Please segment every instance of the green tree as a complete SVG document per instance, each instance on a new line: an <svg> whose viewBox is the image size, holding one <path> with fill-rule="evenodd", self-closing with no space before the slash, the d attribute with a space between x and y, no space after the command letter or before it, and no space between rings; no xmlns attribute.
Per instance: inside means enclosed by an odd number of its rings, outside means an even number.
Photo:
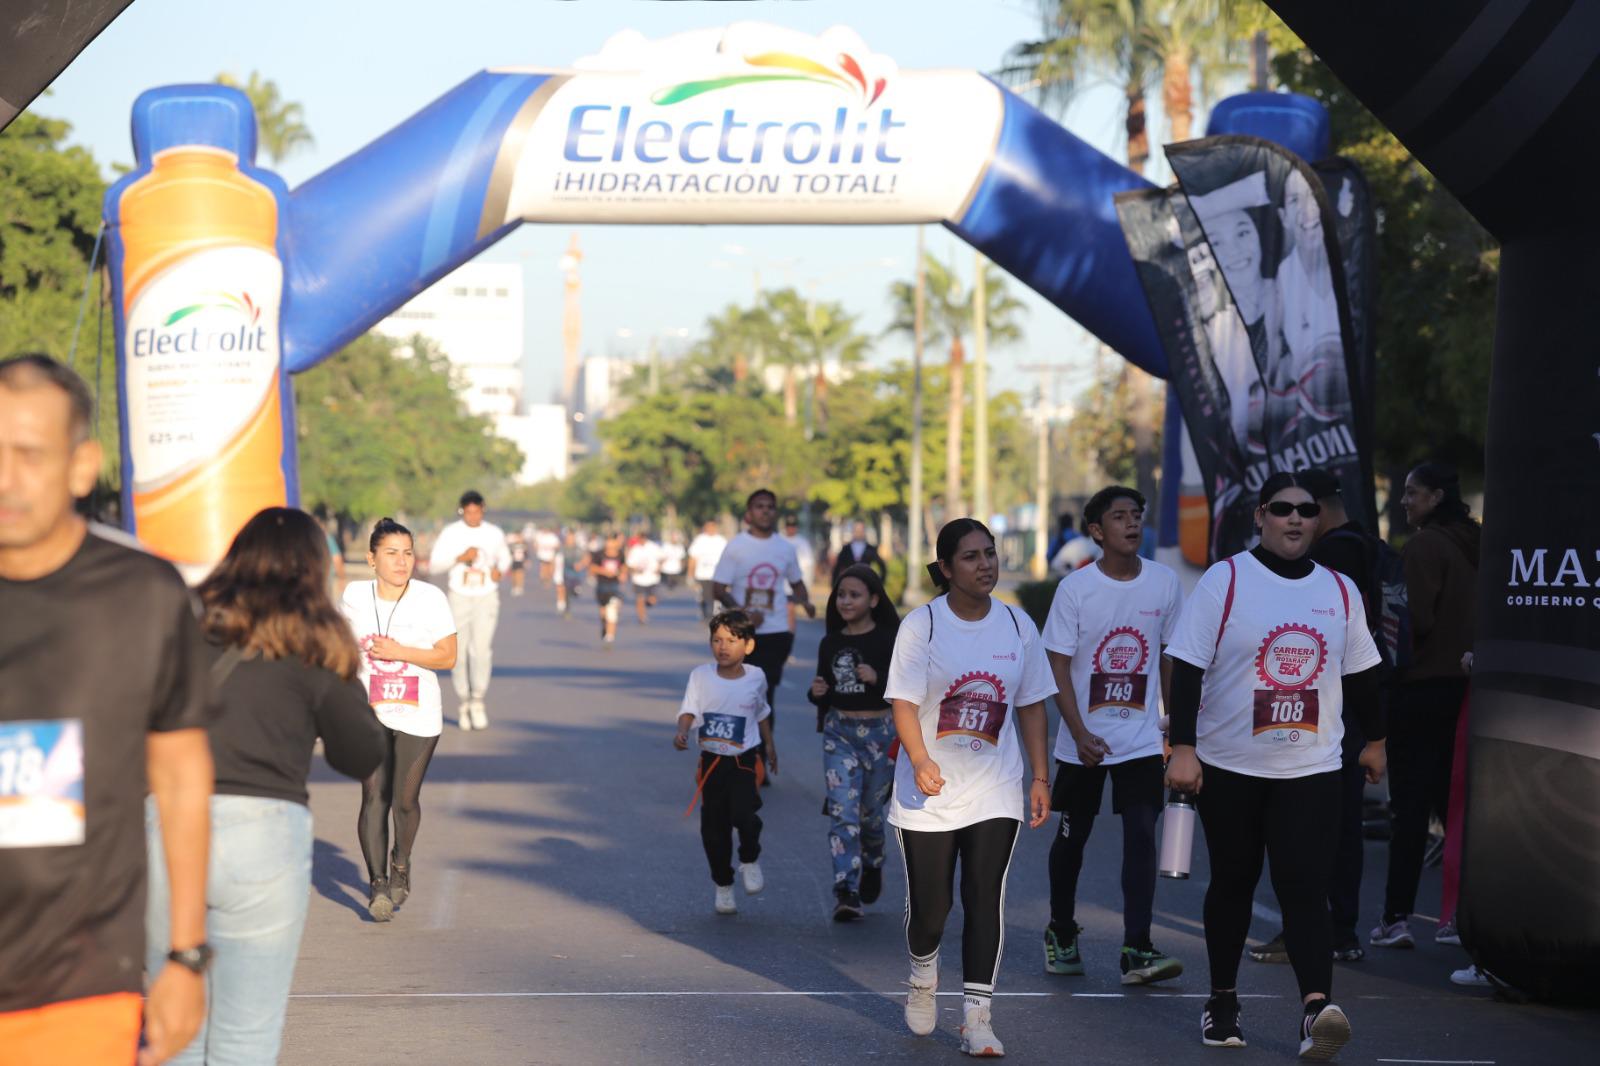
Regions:
<svg viewBox="0 0 1600 1066"><path fill-rule="evenodd" d="M304 120L304 107L299 103L285 100L275 82L253 70L243 83L234 75L227 73L218 74L215 79L217 83L241 89L249 98L255 111L258 131L258 149L266 155L275 166L294 152L313 145L315 140Z"/></svg>
<svg viewBox="0 0 1600 1066"><path fill-rule="evenodd" d="M1139 473L1140 435L1134 414L1143 398L1138 395L1141 388L1148 394L1162 386L1129 364L1119 361L1102 365L1093 384L1082 393L1066 430L1068 450L1071 454L1090 458L1102 478L1125 484L1133 484ZM1160 430L1157 426L1153 454L1160 455Z"/></svg>
<svg viewBox="0 0 1600 1066"><path fill-rule="evenodd" d="M357 523L385 514L437 515L450 513L461 490L470 484L485 488L511 476L522 465L523 457L514 444L493 436L488 418L466 414L445 356L422 336L411 339L407 355L396 341L368 333L316 367L295 377L298 452L303 505L309 509L325 510Z"/></svg>
<svg viewBox="0 0 1600 1066"><path fill-rule="evenodd" d="M792 288L772 292L765 301L777 334L786 371L785 386L786 417L790 409L795 372L802 368L810 372L813 384L812 421L819 425L826 419L823 413L828 385L826 369L831 362L847 373L862 363L871 346L871 340L857 329L858 316L847 313L840 303L804 299Z"/></svg>
<svg viewBox="0 0 1600 1066"><path fill-rule="evenodd" d="M928 343L949 342L949 360L946 373L945 480L944 504L948 515L964 513L962 448L964 439L965 385L965 337L972 328L974 299L970 288L963 286L953 268L929 254L925 258L925 336ZM1002 271L985 261L988 336L990 344L997 346L1020 341L1022 334L1020 319L1027 309L1008 289ZM914 329L915 281L891 282L890 297L893 318L886 332L911 335Z"/></svg>
<svg viewBox="0 0 1600 1066"><path fill-rule="evenodd" d="M35 350L69 363L93 386L99 371L104 397L114 397L115 360L112 354L112 316L104 306L104 270L94 278L76 351L72 350L73 336L100 221L101 205L106 186L88 149L66 144L71 128L66 122L23 112L0 135L0 357ZM101 488L115 491L119 459L116 402L110 399L102 403L99 435L107 458Z"/></svg>

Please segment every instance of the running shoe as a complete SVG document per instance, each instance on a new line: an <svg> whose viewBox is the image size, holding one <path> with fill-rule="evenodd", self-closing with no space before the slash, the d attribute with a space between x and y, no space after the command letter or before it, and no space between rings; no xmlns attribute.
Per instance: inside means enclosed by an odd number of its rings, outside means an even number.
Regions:
<svg viewBox="0 0 1600 1066"><path fill-rule="evenodd" d="M391 853L390 866L389 894L396 909L402 906L409 894L409 865L398 862L395 855Z"/></svg>
<svg viewBox="0 0 1600 1066"><path fill-rule="evenodd" d="M1074 923L1074 931L1071 939L1066 945L1062 944L1053 925L1047 927L1044 933L1045 969L1047 973L1059 975L1082 976L1085 972L1078 947L1078 935L1083 930Z"/></svg>
<svg viewBox="0 0 1600 1066"><path fill-rule="evenodd" d="M1202 1041L1205 1046L1240 1048L1247 1047L1239 1024L1240 1006L1236 994L1229 994L1225 996L1213 996L1207 1000L1202 1012Z"/></svg>
<svg viewBox="0 0 1600 1066"><path fill-rule="evenodd" d="M727 886L716 886L714 906L716 913L726 915L737 914L737 907L733 888L731 884Z"/></svg>
<svg viewBox="0 0 1600 1066"><path fill-rule="evenodd" d="M474 728L471 711L470 701L463 701L460 705L458 711L458 723L462 731L470 731Z"/></svg>
<svg viewBox="0 0 1600 1066"><path fill-rule="evenodd" d="M862 869L860 877L859 892L860 901L864 904L871 904L877 901L881 894L883 881L882 868L878 867L867 866Z"/></svg>
<svg viewBox="0 0 1600 1066"><path fill-rule="evenodd" d="M1463 987L1490 988L1494 986L1488 972L1475 964L1453 971L1450 976L1451 983Z"/></svg>
<svg viewBox="0 0 1600 1066"><path fill-rule="evenodd" d="M375 922L388 922L393 918L395 904L389 893L389 883L385 878L371 880L369 892L369 900L367 908L369 914Z"/></svg>
<svg viewBox="0 0 1600 1066"><path fill-rule="evenodd" d="M488 721L486 713L485 702L481 699L472 701L471 710L471 715L473 723L473 728L480 731L488 729Z"/></svg>
<svg viewBox="0 0 1600 1066"><path fill-rule="evenodd" d="M1125 946L1121 950L1121 983L1125 985L1148 984L1176 977L1183 973L1182 962L1152 947L1141 949Z"/></svg>
<svg viewBox="0 0 1600 1066"><path fill-rule="evenodd" d="M1335 933L1332 955L1334 961L1353 962L1362 960L1365 956L1365 951L1357 935L1353 930Z"/></svg>
<svg viewBox="0 0 1600 1066"><path fill-rule="evenodd" d="M1305 1014L1302 1025L1299 1058L1310 1061L1325 1061L1331 1059L1352 1038L1349 1020L1337 1005L1323 1001L1324 1005L1320 1009Z"/></svg>
<svg viewBox="0 0 1600 1066"><path fill-rule="evenodd" d="M961 1027L961 1050L970 1057L1003 1057L1005 1053L1003 1046L994 1033L992 1028L990 1007L986 1005L978 1008L969 1008L965 1011L963 1023Z"/></svg>
<svg viewBox="0 0 1600 1066"><path fill-rule="evenodd" d="M1391 922L1385 916L1372 931L1369 937L1370 943L1376 947L1388 947L1402 949L1414 948L1415 942L1409 927L1408 919L1403 917Z"/></svg>
<svg viewBox="0 0 1600 1066"><path fill-rule="evenodd" d="M933 1032L937 1023L936 982L924 985L913 981L908 983L908 992L904 1015L907 1026L914 1035L926 1036Z"/></svg>
<svg viewBox="0 0 1600 1066"><path fill-rule="evenodd" d="M1440 923L1435 936L1435 942L1441 944L1460 946L1462 941L1454 918Z"/></svg>
<svg viewBox="0 0 1600 1066"><path fill-rule="evenodd" d="M836 905L833 912L832 917L835 922L848 922L862 919L864 915L859 894L844 889L836 894Z"/></svg>
<svg viewBox="0 0 1600 1066"><path fill-rule="evenodd" d="M758 863L753 862L740 864L740 874L746 893L752 895L760 893L765 887L764 877Z"/></svg>
<svg viewBox="0 0 1600 1066"><path fill-rule="evenodd" d="M1289 958L1281 930L1277 935L1263 945L1248 947L1247 952L1248 956L1256 962L1278 964L1287 963Z"/></svg>

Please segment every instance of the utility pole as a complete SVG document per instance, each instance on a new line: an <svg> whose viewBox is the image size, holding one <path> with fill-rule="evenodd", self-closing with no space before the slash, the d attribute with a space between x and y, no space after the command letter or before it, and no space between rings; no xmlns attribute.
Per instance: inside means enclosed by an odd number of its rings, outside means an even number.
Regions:
<svg viewBox="0 0 1600 1066"><path fill-rule="evenodd" d="M1042 579L1047 573L1049 562L1046 551L1050 538L1050 507L1049 452L1050 424L1046 396L1052 396L1054 380L1081 371L1080 367L1035 362L1018 368L1025 372L1035 372L1039 375L1035 398L1034 419L1036 436L1035 505L1035 539L1031 568L1034 580Z"/></svg>
<svg viewBox="0 0 1600 1066"><path fill-rule="evenodd" d="M922 380L925 310L925 226L917 227L913 344L912 442L910 465L910 498L908 510L906 601L915 604L922 599L923 552L924 534L922 526L923 510L923 384Z"/></svg>
<svg viewBox="0 0 1600 1066"><path fill-rule="evenodd" d="M992 516L990 496L987 371L987 315L986 260L981 252L975 252L975 277L973 289L974 350L974 514L980 522L988 523Z"/></svg>

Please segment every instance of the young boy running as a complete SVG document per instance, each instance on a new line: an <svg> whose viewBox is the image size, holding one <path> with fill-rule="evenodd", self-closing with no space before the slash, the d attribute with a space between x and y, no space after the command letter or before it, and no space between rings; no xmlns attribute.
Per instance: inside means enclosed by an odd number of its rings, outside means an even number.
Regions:
<svg viewBox="0 0 1600 1066"><path fill-rule="evenodd" d="M698 666L690 675L673 745L680 751L688 748L691 728L698 732L697 794L701 803L701 837L715 886L715 911L720 914L736 914L733 861L733 830L738 829L740 871L746 893L755 895L765 887L759 863L761 830L759 785L764 757L766 771L776 775L777 762L764 674L744 662L755 646L755 624L742 611L732 610L719 613L710 622L710 647L715 662Z"/></svg>
<svg viewBox="0 0 1600 1066"><path fill-rule="evenodd" d="M1054 974L1083 975L1074 906L1085 847L1100 809L1107 776L1112 780L1112 811L1121 816L1123 827L1124 946L1121 951L1122 984L1142 984L1179 976L1183 964L1154 948L1150 936L1157 867L1155 825L1161 803L1164 771L1157 691L1165 698L1170 668L1160 655L1176 623L1181 603L1181 584L1171 568L1139 558L1145 498L1134 489L1114 485L1097 492L1085 506L1086 525L1104 554L1097 562L1068 574L1058 585L1042 638L1058 688L1056 700L1063 722L1055 743L1056 772L1051 807L1062 814L1050 855L1051 921L1044 934L1046 972Z"/></svg>

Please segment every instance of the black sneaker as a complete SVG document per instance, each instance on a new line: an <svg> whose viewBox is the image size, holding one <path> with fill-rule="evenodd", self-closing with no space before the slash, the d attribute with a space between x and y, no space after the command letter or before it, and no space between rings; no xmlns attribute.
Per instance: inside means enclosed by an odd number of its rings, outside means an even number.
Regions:
<svg viewBox="0 0 1600 1066"><path fill-rule="evenodd" d="M1289 957L1281 931L1274 938L1262 945L1248 948L1247 953L1252 960L1263 963L1289 963Z"/></svg>
<svg viewBox="0 0 1600 1066"><path fill-rule="evenodd" d="M370 881L369 900L367 908L369 914L375 922L387 922L393 918L395 904L389 893L389 882L385 879L380 878Z"/></svg>
<svg viewBox="0 0 1600 1066"><path fill-rule="evenodd" d="M1335 961L1350 962L1359 961L1365 958L1365 950L1359 938L1353 930L1335 932L1332 957Z"/></svg>
<svg viewBox="0 0 1600 1066"><path fill-rule="evenodd" d="M1325 1061L1331 1059L1351 1039L1351 1028L1348 1019L1339 1007L1324 1000L1321 1007L1312 1012L1309 1008L1303 1019L1299 1054L1300 1059L1311 1061Z"/></svg>
<svg viewBox="0 0 1600 1066"><path fill-rule="evenodd" d="M390 870L389 893L395 908L402 906L409 894L409 864L401 864L392 853L390 859Z"/></svg>
<svg viewBox="0 0 1600 1066"><path fill-rule="evenodd" d="M835 922L849 922L861 919L864 915L859 895L853 891L846 890L836 893L836 904L832 917Z"/></svg>
<svg viewBox="0 0 1600 1066"><path fill-rule="evenodd" d="M1202 1041L1205 1046L1242 1048L1247 1046L1239 1025L1240 1004L1235 993L1224 996L1215 995L1207 1000L1202 1012Z"/></svg>
<svg viewBox="0 0 1600 1066"><path fill-rule="evenodd" d="M862 870L860 878L859 893L860 901L864 904L871 904L877 901L881 894L883 878L881 867L874 867L868 866Z"/></svg>

